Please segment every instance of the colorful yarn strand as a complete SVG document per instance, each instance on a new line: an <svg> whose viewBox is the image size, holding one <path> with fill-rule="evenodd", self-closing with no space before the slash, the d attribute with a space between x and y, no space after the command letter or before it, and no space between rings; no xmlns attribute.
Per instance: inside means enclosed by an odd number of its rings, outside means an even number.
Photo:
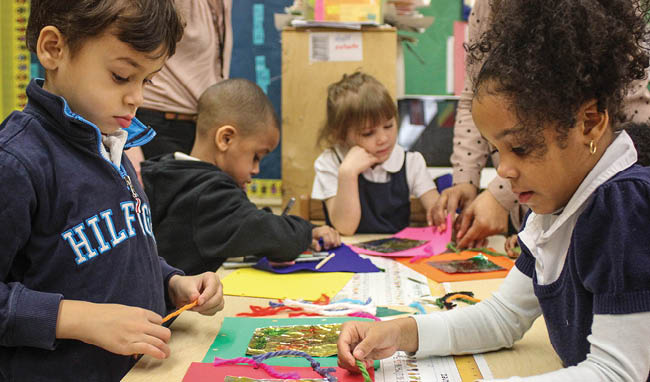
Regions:
<svg viewBox="0 0 650 382"><path fill-rule="evenodd" d="M364 382L373 382L363 362L359 360L354 360L356 361L356 365L359 369L359 370L362 375L364 379Z"/></svg>
<svg viewBox="0 0 650 382"><path fill-rule="evenodd" d="M266 353L254 356L250 358L244 357L240 357L232 359L222 359L216 356L213 365L218 366L229 364L245 363L253 366L257 368L261 368L265 371L272 377L280 379L292 379L297 380L301 378L298 373L278 373L273 367L262 362L267 359L282 356L296 356L306 358L310 363L313 370L324 378L329 382L337 382L337 378L330 374L335 372L336 368L322 368L319 362L308 354L300 351L290 350L285 350L281 351L278 351Z"/></svg>
<svg viewBox="0 0 650 382"><path fill-rule="evenodd" d="M163 319L163 323L169 320L174 317L178 316L179 315L184 311L191 309L197 305L198 301L197 299L196 301L192 302L169 314L165 317Z"/></svg>
<svg viewBox="0 0 650 382"><path fill-rule="evenodd" d="M336 369L334 368L323 368L319 365L321 364L308 354L304 352L292 350L283 350L257 355L252 357L256 362L260 362L269 358L280 356L296 356L306 358L310 363L313 370L324 378L331 382L337 382L337 378L329 373L335 373Z"/></svg>
<svg viewBox="0 0 650 382"><path fill-rule="evenodd" d="M240 357L232 359L222 359L216 356L213 365L218 366L229 364L233 364L244 363L254 366L256 368L261 368L265 371L272 377L280 379L300 379L299 374L294 372L290 373L280 373L276 371L269 365L263 363L257 362L253 359L248 358L244 357Z"/></svg>

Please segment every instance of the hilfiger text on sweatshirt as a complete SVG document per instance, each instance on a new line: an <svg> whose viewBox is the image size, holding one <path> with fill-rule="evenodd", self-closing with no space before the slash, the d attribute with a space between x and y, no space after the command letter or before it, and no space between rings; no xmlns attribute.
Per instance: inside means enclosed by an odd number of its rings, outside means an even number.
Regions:
<svg viewBox="0 0 650 382"><path fill-rule="evenodd" d="M140 214L136 212L134 201L125 201L120 204L120 209L115 217L112 209L107 209L87 218L61 234L62 239L68 243L75 255L75 261L79 265L104 253L136 235L136 221L143 235L154 237L152 228L151 213L148 204L143 203ZM118 232L115 227L114 219L124 219L124 228ZM88 236L93 237L92 243Z"/></svg>

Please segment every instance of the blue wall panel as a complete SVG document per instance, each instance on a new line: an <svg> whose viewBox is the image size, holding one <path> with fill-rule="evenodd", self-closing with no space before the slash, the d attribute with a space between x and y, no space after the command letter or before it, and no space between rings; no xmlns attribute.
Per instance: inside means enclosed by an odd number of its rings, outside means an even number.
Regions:
<svg viewBox="0 0 650 382"><path fill-rule="evenodd" d="M289 6L294 2L290 0L233 0L232 22L233 28L233 50L230 74L230 78L245 78L255 82L266 92L270 99L281 122L281 33L274 28L273 13L284 13L284 8ZM262 161L260 174L256 178L273 179L281 179L281 148L279 146Z"/></svg>

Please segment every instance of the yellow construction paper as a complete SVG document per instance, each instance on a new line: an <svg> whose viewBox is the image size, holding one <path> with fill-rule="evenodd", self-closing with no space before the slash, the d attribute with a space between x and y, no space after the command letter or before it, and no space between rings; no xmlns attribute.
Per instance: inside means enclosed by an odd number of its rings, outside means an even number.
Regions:
<svg viewBox="0 0 650 382"><path fill-rule="evenodd" d="M312 301L319 299L323 293L332 298L353 278L354 273L344 272L302 272L286 274L277 274L251 268L243 268L235 271L226 276L222 281L224 294L229 295L277 299L300 299Z"/></svg>

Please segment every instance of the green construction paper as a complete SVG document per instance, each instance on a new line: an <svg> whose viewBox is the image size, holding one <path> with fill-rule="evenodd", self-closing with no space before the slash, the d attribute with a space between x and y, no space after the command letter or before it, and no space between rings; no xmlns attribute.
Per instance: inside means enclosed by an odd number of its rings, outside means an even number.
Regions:
<svg viewBox="0 0 650 382"><path fill-rule="evenodd" d="M400 315L407 314L411 314L411 312L407 312L401 311L396 310L385 307L377 307L376 316L379 317L384 317Z"/></svg>
<svg viewBox="0 0 650 382"><path fill-rule="evenodd" d="M249 342L251 339L255 329L272 326L305 325L340 323L351 321L373 321L368 319L353 317L320 317L298 318L259 318L237 317L225 317L220 330L202 361L205 363L212 363L215 357L230 359L240 357L245 357ZM310 363L305 358L299 357L276 357L263 361L267 364L277 366L306 367L311 367ZM337 357L313 357L324 367L337 367ZM375 364L375 369L379 368L377 360Z"/></svg>

